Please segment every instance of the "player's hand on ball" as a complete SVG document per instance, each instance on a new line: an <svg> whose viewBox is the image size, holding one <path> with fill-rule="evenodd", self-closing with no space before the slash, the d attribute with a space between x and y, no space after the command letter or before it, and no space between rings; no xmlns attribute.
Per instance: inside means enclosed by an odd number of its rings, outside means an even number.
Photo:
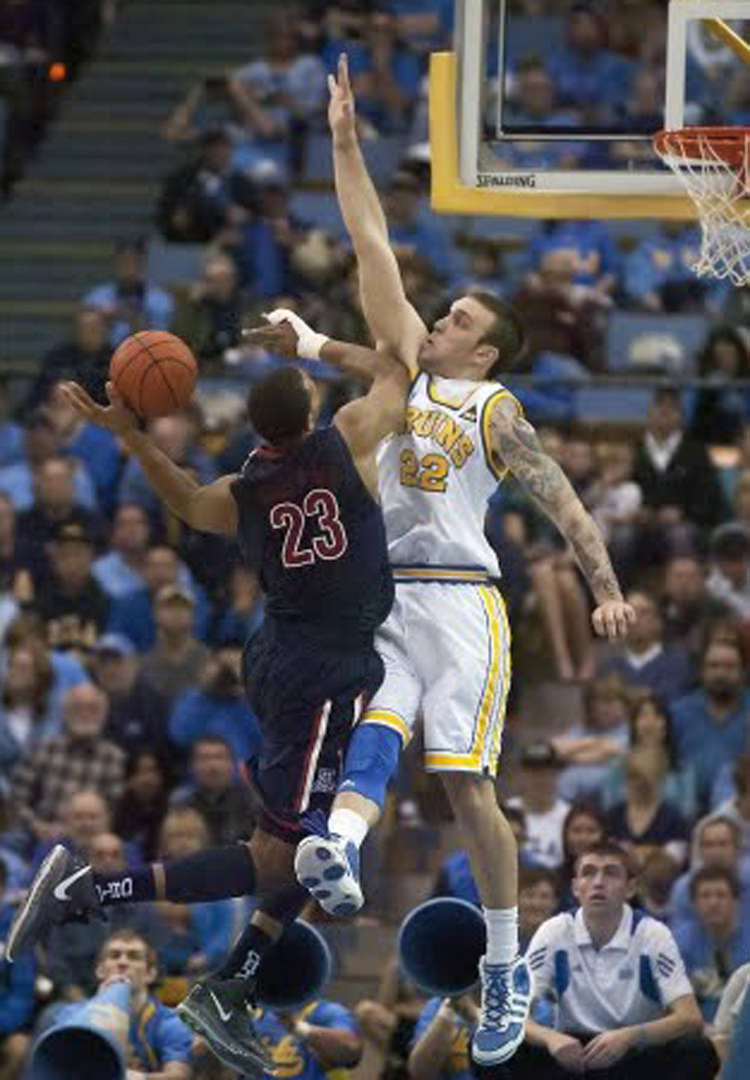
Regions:
<svg viewBox="0 0 750 1080"><path fill-rule="evenodd" d="M328 75L328 85L330 96L328 111L329 126L335 139L353 138L355 134L355 115L354 98L349 79L347 54L340 54L337 77L332 75Z"/></svg>
<svg viewBox="0 0 750 1080"><path fill-rule="evenodd" d="M269 324L243 331L243 344L262 348L285 357L297 358L297 350L298 336L292 325L287 320L274 325Z"/></svg>
<svg viewBox="0 0 750 1080"><path fill-rule="evenodd" d="M592 614L592 622L595 632L600 636L613 640L627 636L631 625L636 621L636 615L634 609L623 600L612 600L599 605Z"/></svg>
<svg viewBox="0 0 750 1080"><path fill-rule="evenodd" d="M60 384L60 391L77 412L86 419L107 428L116 435L123 436L138 429L138 419L126 406L111 382L106 384L106 390L110 403L108 407L98 405L78 383L68 381Z"/></svg>

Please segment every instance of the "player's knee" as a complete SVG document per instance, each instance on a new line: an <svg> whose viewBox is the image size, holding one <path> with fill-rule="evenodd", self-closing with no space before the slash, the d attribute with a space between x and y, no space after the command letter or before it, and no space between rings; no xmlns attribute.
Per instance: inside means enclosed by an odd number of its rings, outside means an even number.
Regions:
<svg viewBox="0 0 750 1080"><path fill-rule="evenodd" d="M377 724L363 724L357 728L352 737L347 754L343 780L340 790L353 790L381 807L384 803L387 784L397 768L401 747L401 738L395 731Z"/></svg>
<svg viewBox="0 0 750 1080"><path fill-rule="evenodd" d="M493 806L497 809L497 805L492 781L488 778L478 774L456 772L443 774L443 782L448 798L457 817L465 822L478 821L486 812L488 807Z"/></svg>

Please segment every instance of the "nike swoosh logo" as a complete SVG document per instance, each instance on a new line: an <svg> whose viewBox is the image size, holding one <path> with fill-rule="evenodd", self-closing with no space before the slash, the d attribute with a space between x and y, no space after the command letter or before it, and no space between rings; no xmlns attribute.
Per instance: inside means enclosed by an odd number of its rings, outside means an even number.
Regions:
<svg viewBox="0 0 750 1080"><path fill-rule="evenodd" d="M56 899L64 902L70 900L69 891L70 887L79 879L84 875L90 871L90 866L87 865L79 869L56 886L53 894Z"/></svg>
<svg viewBox="0 0 750 1080"><path fill-rule="evenodd" d="M233 1014L233 1011L226 1012L212 990L209 990L209 994L222 1021L226 1023L230 1020Z"/></svg>

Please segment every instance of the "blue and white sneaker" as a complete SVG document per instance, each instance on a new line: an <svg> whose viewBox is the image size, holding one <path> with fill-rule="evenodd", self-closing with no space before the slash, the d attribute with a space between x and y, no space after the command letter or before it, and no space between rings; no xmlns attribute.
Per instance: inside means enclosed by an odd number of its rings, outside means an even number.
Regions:
<svg viewBox="0 0 750 1080"><path fill-rule="evenodd" d="M295 871L298 882L310 892L328 914L341 917L353 914L362 907L364 899L359 880L359 853L355 843L333 834L329 836L317 835L308 836L298 844L295 856Z"/></svg>
<svg viewBox="0 0 750 1080"><path fill-rule="evenodd" d="M482 997L480 1020L472 1039L472 1057L478 1065L491 1065L500 1064L510 1059L523 1041L531 1002L531 976L526 960L519 956L511 964L489 964L483 956L479 963Z"/></svg>

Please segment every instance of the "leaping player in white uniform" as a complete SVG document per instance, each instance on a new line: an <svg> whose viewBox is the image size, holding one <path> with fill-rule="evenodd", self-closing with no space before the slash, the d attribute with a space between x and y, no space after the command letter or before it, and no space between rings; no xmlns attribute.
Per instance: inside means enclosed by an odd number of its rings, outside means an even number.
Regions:
<svg viewBox="0 0 750 1080"><path fill-rule="evenodd" d="M416 376L407 403L405 433L388 437L379 456L379 482L396 587L396 603L376 642L386 668L385 680L352 736L344 774L325 835L309 837L298 846L297 875L328 912L345 915L361 907L358 848L378 818L389 779L420 711L423 718L426 769L440 773L466 846L483 905L487 929L487 952L481 963L482 1008L472 1054L480 1065L508 1060L522 1041L530 997L529 970L517 950L517 852L512 832L498 807L494 783L510 676L510 640L502 597L491 581L499 576L496 558L482 533L487 501L508 470L525 486L570 544L598 605L592 616L595 632L613 639L625 635L635 615L623 598L600 533L557 463L546 455L514 395L494 380L497 369L510 364L522 345L522 329L511 307L489 293L462 295L430 332L406 298L382 210L358 146L346 58L341 58L337 79L330 78L329 120L333 135L336 187L342 213L356 252L364 313L378 347L396 353Z"/></svg>

